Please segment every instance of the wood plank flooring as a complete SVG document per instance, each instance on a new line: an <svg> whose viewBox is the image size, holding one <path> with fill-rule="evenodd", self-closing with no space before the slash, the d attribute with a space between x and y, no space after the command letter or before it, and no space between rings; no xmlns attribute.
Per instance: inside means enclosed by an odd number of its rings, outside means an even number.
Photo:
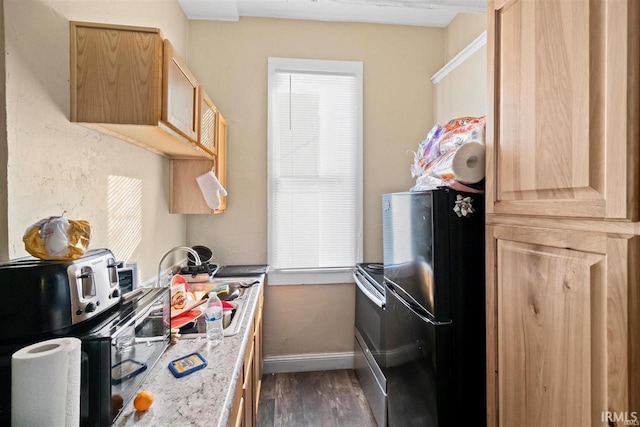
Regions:
<svg viewBox="0 0 640 427"><path fill-rule="evenodd" d="M257 427L375 427L376 423L370 411L369 407L358 380L353 370L335 370L331 371L267 374L263 378L257 417Z"/></svg>

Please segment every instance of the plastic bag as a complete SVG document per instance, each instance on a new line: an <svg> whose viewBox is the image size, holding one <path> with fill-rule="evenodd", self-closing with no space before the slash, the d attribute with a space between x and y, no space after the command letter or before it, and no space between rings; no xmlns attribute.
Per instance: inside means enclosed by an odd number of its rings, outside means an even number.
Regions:
<svg viewBox="0 0 640 427"><path fill-rule="evenodd" d="M438 143L439 154L441 155L459 147L467 142L475 141L485 144L485 124L486 120L484 116L479 118L471 117L462 117L451 120L444 127L444 131Z"/></svg>
<svg viewBox="0 0 640 427"><path fill-rule="evenodd" d="M484 171L485 116L481 117L461 117L453 119L443 126L437 124L432 128L427 137L420 145L418 151L414 157L414 163L411 167L412 176L417 177L416 184L410 191L421 191L434 189L444 186L465 191L480 191L466 185L475 183L482 179L484 173L480 176L476 176L479 171ZM482 160L482 165L467 163L468 170L456 164L465 159L465 154L469 154L470 158ZM481 149L475 149L476 153L466 153L466 147L470 149L472 145ZM469 143L476 143L466 146L463 153L461 147ZM462 179L465 175L473 179L466 180ZM460 173L461 178L457 178L456 171ZM453 159L457 152L460 158Z"/></svg>
<svg viewBox="0 0 640 427"><path fill-rule="evenodd" d="M414 163L411 168L412 176L417 177L423 175L428 165L440 155L439 149L437 144L444 132L444 128L437 124L430 130L425 140L424 139L420 144L417 151L414 156Z"/></svg>
<svg viewBox="0 0 640 427"><path fill-rule="evenodd" d="M25 250L34 257L45 260L73 260L79 258L86 253L90 242L91 230L89 222L84 220L68 220L62 216L53 216L41 220L29 227L25 232L23 239L25 246Z"/></svg>

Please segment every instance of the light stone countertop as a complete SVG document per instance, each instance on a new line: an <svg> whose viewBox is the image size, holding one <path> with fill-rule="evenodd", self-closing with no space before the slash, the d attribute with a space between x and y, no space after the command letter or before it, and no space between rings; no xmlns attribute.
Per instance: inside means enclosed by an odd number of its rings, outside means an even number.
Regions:
<svg viewBox="0 0 640 427"><path fill-rule="evenodd" d="M264 275L247 278L233 278L242 281L259 279L260 283L246 289L245 295L247 307L239 332L232 336L225 336L222 343L215 347L210 347L204 336L195 338L182 338L174 345L170 345L141 384L140 389L150 390L155 398L150 409L145 412L136 411L133 407L133 399L127 405L113 425L117 427L126 426L226 426L232 408L234 393L243 368L243 358L248 339L253 331L251 327L258 300L259 292L264 283ZM208 362L207 367L181 378L175 378L167 367L170 361L198 351Z"/></svg>

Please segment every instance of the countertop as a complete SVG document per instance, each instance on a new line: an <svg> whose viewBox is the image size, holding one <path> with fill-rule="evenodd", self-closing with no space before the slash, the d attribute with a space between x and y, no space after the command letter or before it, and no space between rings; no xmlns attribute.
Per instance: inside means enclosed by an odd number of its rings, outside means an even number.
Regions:
<svg viewBox="0 0 640 427"><path fill-rule="evenodd" d="M112 426L162 426L166 425L185 426L226 426L232 408L234 393L238 381L242 373L244 353L252 330L253 320L261 287L264 286L264 275L247 278L234 278L241 281L260 279L260 283L246 289L245 298L248 305L238 333L232 336L225 336L222 343L215 347L210 347L204 336L193 338L180 338L176 344L170 345L152 369L140 387L153 393L155 402L147 412L136 411L133 407L134 402L130 401ZM208 367L181 378L175 378L167 367L170 361L194 352L198 352L208 361Z"/></svg>

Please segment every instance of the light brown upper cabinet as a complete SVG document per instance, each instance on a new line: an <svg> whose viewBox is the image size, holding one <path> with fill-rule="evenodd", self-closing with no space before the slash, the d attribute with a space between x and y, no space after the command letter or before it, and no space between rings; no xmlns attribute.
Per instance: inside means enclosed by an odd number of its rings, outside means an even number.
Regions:
<svg viewBox="0 0 640 427"><path fill-rule="evenodd" d="M487 213L638 220L640 109L638 34L637 10L640 2L629 0L605 1L577 0L567 1L491 0L488 7L488 46L489 78L487 136L487 201Z"/></svg>
<svg viewBox="0 0 640 427"><path fill-rule="evenodd" d="M212 101L200 85L198 88L198 98L200 111L198 115L199 119L197 138L199 145L213 155L217 155L216 134L216 124L218 112L216 107Z"/></svg>
<svg viewBox="0 0 640 427"><path fill-rule="evenodd" d="M197 141L198 111L197 81L168 41L164 41L160 29L150 28L78 22L70 22L70 35L71 120L135 144L172 159L213 159L213 154L199 146Z"/></svg>
<svg viewBox="0 0 640 427"><path fill-rule="evenodd" d="M217 120L216 128L217 154L216 158L214 159L216 176L224 189L228 190L227 185L227 121L219 111L216 116ZM221 196L220 206L215 211L215 213L222 213L226 208L227 196Z"/></svg>
<svg viewBox="0 0 640 427"><path fill-rule="evenodd" d="M163 77L163 97L162 121L191 141L196 141L199 121L198 116L198 83L195 77L188 68L171 43L165 39L164 44Z"/></svg>
<svg viewBox="0 0 640 427"><path fill-rule="evenodd" d="M214 155L213 160L171 160L170 212L185 214L216 214L224 212L226 208L226 196L220 195L220 206L214 210L208 207L196 181L197 177L213 170L221 185L226 189L227 183L227 124L225 119L209 99L205 92L201 90L200 124L198 134L200 143Z"/></svg>

